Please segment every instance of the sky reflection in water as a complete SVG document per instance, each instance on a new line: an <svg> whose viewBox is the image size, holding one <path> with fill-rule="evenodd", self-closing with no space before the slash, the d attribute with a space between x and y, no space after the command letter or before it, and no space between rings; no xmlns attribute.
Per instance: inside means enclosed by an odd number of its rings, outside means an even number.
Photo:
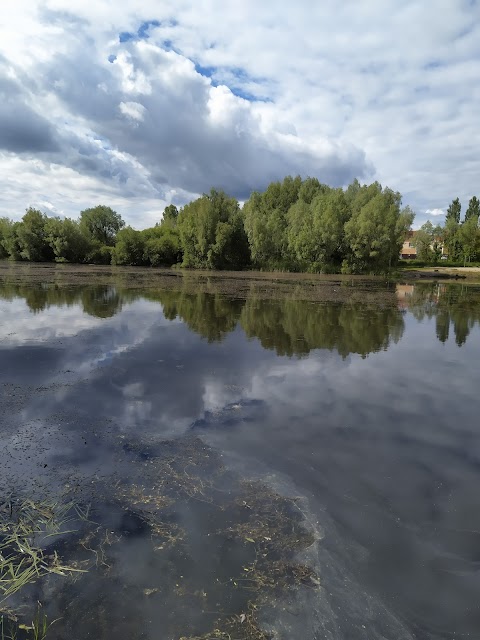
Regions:
<svg viewBox="0 0 480 640"><path fill-rule="evenodd" d="M182 291L123 291L109 285L61 288L26 285L0 285L1 395L3 457L0 484L8 488L61 487L66 483L113 482L135 473L128 464L132 442L140 452L171 438L197 437L222 456L223 464L239 478L261 478L280 493L304 497L309 521L322 539L315 544L315 557L309 556L323 588L301 595L306 609L317 609L324 622L323 630L307 616L290 623L290 633L333 638L425 638L476 637L480 628L480 512L477 498L480 475L479 401L480 287L422 284L397 286L397 306L351 303L318 303L290 298L233 300L216 294L189 294ZM178 579L161 564L152 575L150 552L140 536L122 542L122 562L116 565L105 611L117 611L123 597L117 584L128 583L130 615L113 625L118 636L152 638L172 637L165 616L177 606L173 600L160 606L138 600L134 587L146 581ZM237 548L219 562L220 549L207 543L218 515L196 508L174 514L190 532L198 530L198 538L190 537L189 558L209 557L199 562L192 583L209 591L226 565L245 561ZM213 617L190 608L191 627L204 634ZM112 507L101 516L114 529L127 527L122 513ZM90 598L106 585L94 572L88 579ZM241 599L228 605L238 610L246 604ZM77 637L92 637L86 628ZM178 555L169 563L182 563ZM62 637L60 629L50 637Z"/></svg>

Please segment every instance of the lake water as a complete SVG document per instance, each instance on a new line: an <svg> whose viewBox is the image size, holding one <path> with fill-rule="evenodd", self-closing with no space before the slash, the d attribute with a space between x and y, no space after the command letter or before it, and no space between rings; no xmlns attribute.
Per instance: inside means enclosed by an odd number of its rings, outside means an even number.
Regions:
<svg viewBox="0 0 480 640"><path fill-rule="evenodd" d="M480 638L480 285L424 283L397 285L372 281L375 294L368 298L368 283L349 282L347 294L336 295L345 282L329 281L331 295L317 298L295 285L274 293L267 280L253 282L240 293L219 291L204 281L186 286L180 277L167 287L124 286L113 277L100 283L69 280L43 282L9 272L0 278L0 432L2 440L1 491L13 503L25 498L75 502L75 513L65 531L41 542L46 555L56 551L67 566L85 570L63 576L48 575L1 603L26 621L38 600L52 624L47 639L171 640L182 638L222 639L311 638L381 640Z"/></svg>

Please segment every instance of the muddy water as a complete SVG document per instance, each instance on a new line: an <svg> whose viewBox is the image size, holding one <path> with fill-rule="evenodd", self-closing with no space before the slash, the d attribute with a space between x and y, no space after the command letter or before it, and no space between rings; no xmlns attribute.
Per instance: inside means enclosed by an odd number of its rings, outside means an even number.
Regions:
<svg viewBox="0 0 480 640"><path fill-rule="evenodd" d="M60 272L58 279L9 269L0 280L0 404L2 448L0 479L3 523L24 499L72 505L71 520L50 538L36 537L48 564L54 551L71 570L62 575L48 573L0 603L12 628L30 621L39 600L50 626L48 639L311 638L388 639L478 637L480 630L480 511L477 504L480 473L479 395L480 287L474 284L403 284L329 281L321 285L290 282L270 284L267 278L221 288L213 280L135 283L110 273L80 283ZM19 628L19 639L33 634Z"/></svg>

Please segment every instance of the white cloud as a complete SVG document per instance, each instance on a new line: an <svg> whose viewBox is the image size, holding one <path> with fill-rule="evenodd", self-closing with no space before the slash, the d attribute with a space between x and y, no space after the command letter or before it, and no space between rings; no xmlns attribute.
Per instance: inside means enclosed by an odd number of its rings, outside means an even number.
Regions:
<svg viewBox="0 0 480 640"><path fill-rule="evenodd" d="M46 200L70 215L78 214L77 203L92 195L90 203L115 201L135 227L150 223L153 202L159 212L175 191L179 202L217 185L241 197L288 172L315 175L325 181L341 184L355 177L379 180L404 194L404 202L417 210L420 224L433 201L442 210L457 195L465 204L478 187L479 173L477 107L480 100L480 9L477 2L453 0L440 10L433 5L414 0L399 4L393 0L335 3L331 0L313 5L305 1L277 9L276 3L247 0L238 6L213 0L196 3L145 0L140 7L135 0L125 0L112 12L110 2L85 3L81 0L47 0L43 3L5 0L2 7L9 18L9 29L0 42L0 73L17 87L18 114L30 123L34 150L9 148L1 162L7 169L0 179L0 214L12 215L13 204L20 213L32 201ZM160 25L143 25L148 40L135 37L143 22L157 19ZM57 171L70 171L69 185L58 184ZM33 161L39 163L34 184L27 183ZM83 193L79 184L89 183L89 194ZM28 173L12 175L22 164ZM34 185L41 180L42 194Z"/></svg>
<svg viewBox="0 0 480 640"><path fill-rule="evenodd" d="M433 209L427 209L425 212L426 215L433 216L441 216L445 215L445 211L439 208L435 208Z"/></svg>
<svg viewBox="0 0 480 640"><path fill-rule="evenodd" d="M140 103L136 102L121 102L119 106L121 112L126 116L134 120L139 121L143 121L144 117L145 108Z"/></svg>
<svg viewBox="0 0 480 640"><path fill-rule="evenodd" d="M102 320L85 314L79 314L78 309L71 306L63 305L42 309L41 313L34 313L29 310L25 301L18 296L7 302L3 300L0 309L0 341L3 347L8 347L29 344L35 344L76 335L82 331L89 330L101 324Z"/></svg>

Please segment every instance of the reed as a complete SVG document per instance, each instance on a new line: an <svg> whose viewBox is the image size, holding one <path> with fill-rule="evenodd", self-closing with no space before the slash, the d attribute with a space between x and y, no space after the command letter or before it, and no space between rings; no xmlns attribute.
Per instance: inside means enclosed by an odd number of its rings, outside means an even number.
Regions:
<svg viewBox="0 0 480 640"><path fill-rule="evenodd" d="M79 517L73 502L66 503L43 501L35 502L30 499L16 499L10 498L0 505L0 608L10 596L47 574L69 575L82 570L64 564L56 551L47 554L49 539L60 534L69 533L67 525Z"/></svg>

